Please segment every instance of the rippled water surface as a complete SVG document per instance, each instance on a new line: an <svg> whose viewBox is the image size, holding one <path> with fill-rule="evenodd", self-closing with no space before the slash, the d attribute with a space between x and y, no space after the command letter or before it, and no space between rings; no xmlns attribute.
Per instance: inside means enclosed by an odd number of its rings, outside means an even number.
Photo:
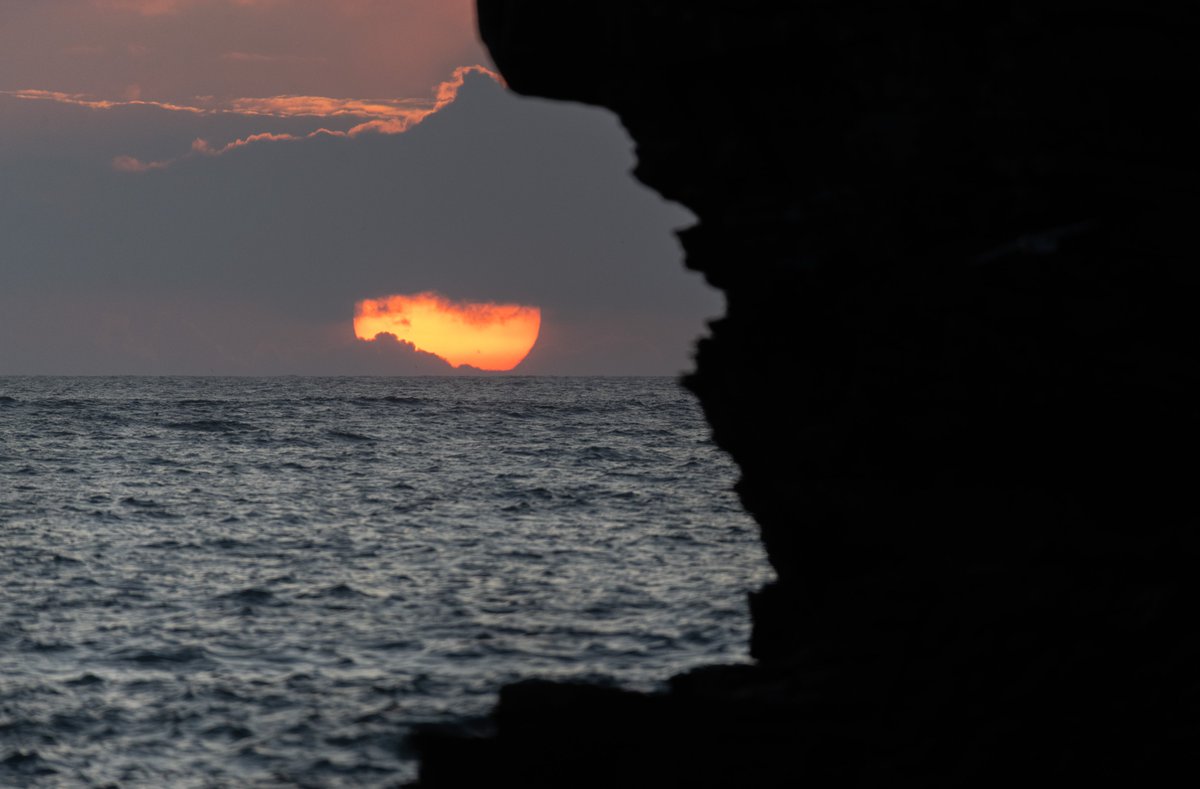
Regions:
<svg viewBox="0 0 1200 789"><path fill-rule="evenodd" d="M695 664L746 660L745 592L768 576L755 528L730 492L736 469L711 443L697 405L672 379L444 378L416 379L0 378L0 786L393 786L415 774L402 734L416 722L450 720L486 712L503 682L527 676L604 678L643 689Z"/></svg>

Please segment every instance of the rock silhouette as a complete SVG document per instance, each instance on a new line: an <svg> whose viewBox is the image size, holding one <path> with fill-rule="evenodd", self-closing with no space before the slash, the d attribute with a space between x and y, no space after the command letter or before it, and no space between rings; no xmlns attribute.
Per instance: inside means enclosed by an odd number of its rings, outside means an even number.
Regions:
<svg viewBox="0 0 1200 789"><path fill-rule="evenodd" d="M697 370L685 380L702 402L716 441L740 464L739 496L758 522L778 580L751 596L753 667L713 667L677 677L661 695L533 681L505 688L488 733L427 730L415 740L422 755L421 786L754 786L849 785L990 786L1026 780L1160 782L1177 770L1189 775L1200 737L1196 484L1199 406L1196 214L1200 13L1175 3L904 0L860 2L478 0L481 32L509 86L519 93L602 105L616 111L638 145L637 178L695 212L700 222L681 234L688 263L728 296L728 313L698 345Z"/></svg>

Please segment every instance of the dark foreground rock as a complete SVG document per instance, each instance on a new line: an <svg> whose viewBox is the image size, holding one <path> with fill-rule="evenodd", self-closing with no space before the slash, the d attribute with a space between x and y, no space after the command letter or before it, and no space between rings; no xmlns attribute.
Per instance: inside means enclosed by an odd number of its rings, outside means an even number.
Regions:
<svg viewBox="0 0 1200 789"><path fill-rule="evenodd" d="M1196 495L1200 418L1197 203L1200 73L1198 13L1179 3L912 0L817 2L479 0L481 29L501 71L517 92L604 105L616 111L638 144L638 178L698 214L698 226L681 233L689 264L727 294L728 311L698 348L697 371L685 382L699 396L718 443L740 464L739 495L758 522L779 581L752 595L754 667L714 668L675 678L662 695L532 681L505 689L487 737L429 731L419 736L423 786L573 786L994 785L1034 779L1159 781L1174 768L1190 774L1200 741L1200 582Z"/></svg>

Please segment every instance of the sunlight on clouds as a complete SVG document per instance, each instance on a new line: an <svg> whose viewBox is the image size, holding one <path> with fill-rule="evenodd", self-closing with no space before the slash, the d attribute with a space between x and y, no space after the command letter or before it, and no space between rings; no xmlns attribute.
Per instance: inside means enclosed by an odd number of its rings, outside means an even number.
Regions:
<svg viewBox="0 0 1200 789"><path fill-rule="evenodd" d="M130 98L118 100L92 99L84 95L53 91L32 89L0 91L0 93L21 99L46 101L79 106L100 110L108 110L120 107L140 106L153 107L174 112L185 112L197 114L208 114L215 111L199 107Z"/></svg>
<svg viewBox="0 0 1200 789"><path fill-rule="evenodd" d="M113 168L122 172L138 173L167 167L180 159L196 155L217 156L254 143L291 142L323 136L354 138L367 133L389 135L402 134L455 101L467 75L473 73L481 74L503 84L500 76L483 65L456 67L451 77L435 87L433 99L404 99L368 100L307 96L280 96L261 98L238 98L220 106L190 106L131 98L120 100L94 99L78 94L30 89L2 92L16 98L34 101L46 101L85 107L96 110L108 110L135 106L152 107L168 111L210 115L222 114L282 118L363 118L362 122L346 130L332 130L322 127L303 134L277 133L257 133L222 144L213 144L204 139L195 139L189 152L173 159L145 163L133 155L119 155L112 160Z"/></svg>

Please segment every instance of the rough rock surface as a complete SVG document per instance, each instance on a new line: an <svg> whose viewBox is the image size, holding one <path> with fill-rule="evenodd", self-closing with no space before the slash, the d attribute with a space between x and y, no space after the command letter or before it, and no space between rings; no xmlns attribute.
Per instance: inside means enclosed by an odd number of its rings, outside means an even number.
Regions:
<svg viewBox="0 0 1200 789"><path fill-rule="evenodd" d="M727 294L728 312L698 348L696 373L689 377L720 443L741 466L738 493L757 521L779 581L752 595L754 667L715 667L673 679L670 692L649 696L593 687L532 682L505 688L489 735L421 734L422 786L730 786L867 785L978 786L1041 778L1073 782L1117 776L1145 781L1191 763L1200 745L1200 576L1195 494L1200 425L1197 199L1200 75L1198 12L1181 3L1029 0L848 0L783 3L760 0L478 0L483 37L514 91L602 105L616 111L638 145L637 178L698 214L699 225L682 233L688 264Z"/></svg>

